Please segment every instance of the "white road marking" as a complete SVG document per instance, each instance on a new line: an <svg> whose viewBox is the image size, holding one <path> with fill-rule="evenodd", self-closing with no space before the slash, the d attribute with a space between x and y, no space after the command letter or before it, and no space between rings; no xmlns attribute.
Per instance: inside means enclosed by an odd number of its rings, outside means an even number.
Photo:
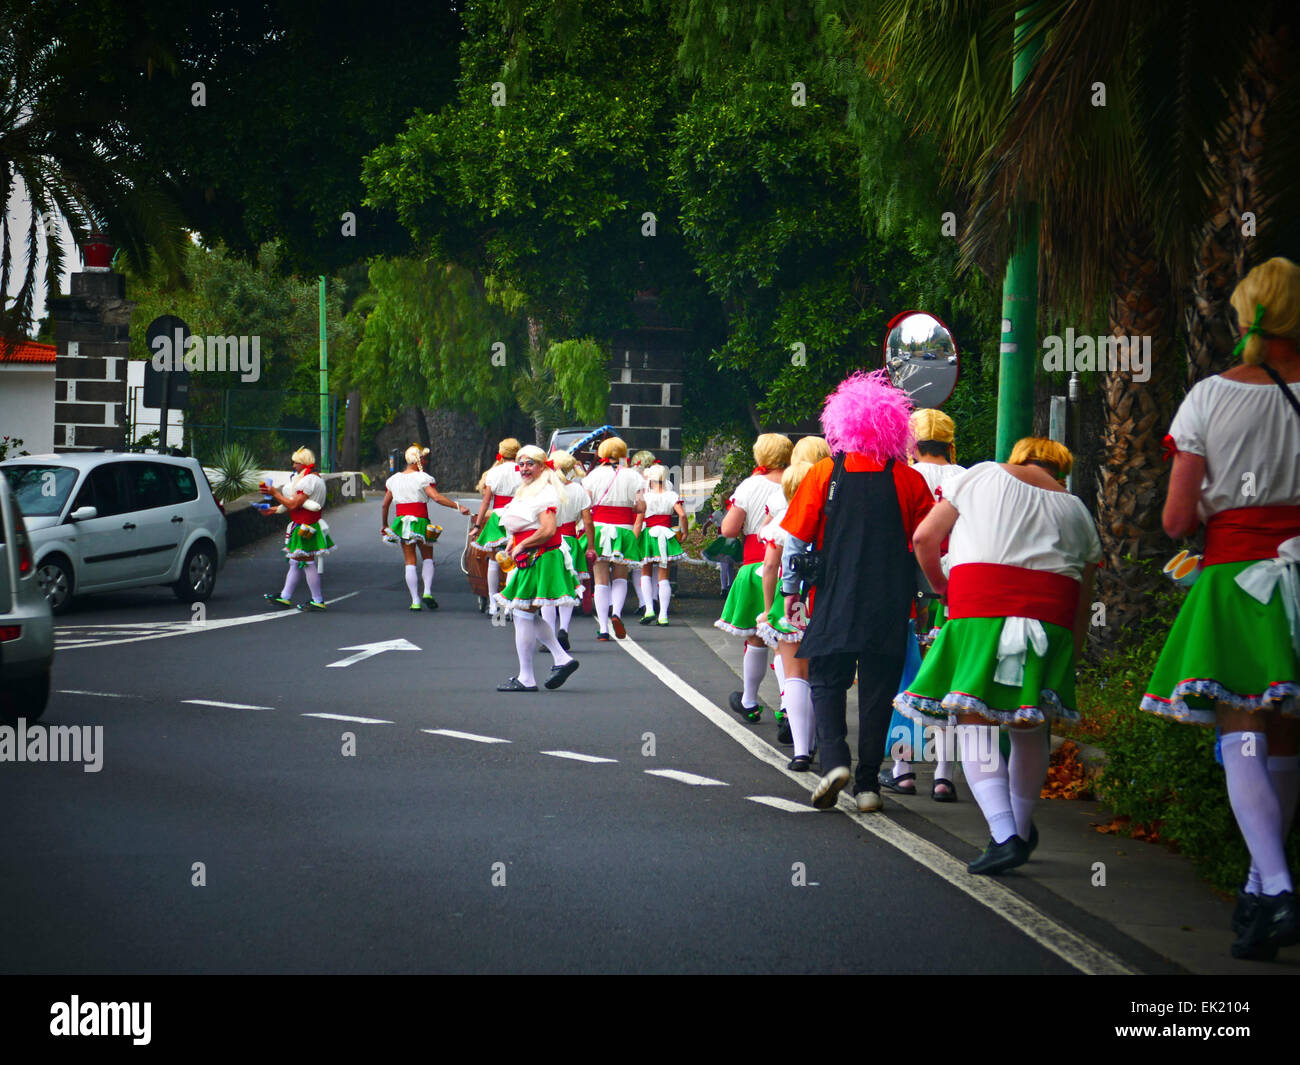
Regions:
<svg viewBox="0 0 1300 1065"><path fill-rule="evenodd" d="M453 730L445 729L421 729L421 731L434 735L440 735L485 743L510 743L510 740Z"/></svg>
<svg viewBox="0 0 1300 1065"><path fill-rule="evenodd" d="M1099 975L1135 975L1135 971L1112 953L1062 925L991 877L972 876L966 872L965 864L932 843L879 814L859 814L852 799L842 792L836 805L864 829L893 846L1017 928L1021 932L1083 973ZM786 770L786 756L764 742L628 637L616 643L667 687L755 756L806 788L808 775Z"/></svg>
<svg viewBox="0 0 1300 1065"><path fill-rule="evenodd" d="M84 647L102 647L210 631L271 620L284 617L297 616L302 612L286 609L228 619L210 619L202 623L184 622L170 622L149 624L135 623L117 626L85 626L81 628L111 631L134 630L137 634L117 639L96 640L91 639L70 643L60 643L58 639L60 632L78 627L62 626L55 629L56 649L69 650ZM345 600L361 593L357 591L325 601L330 604ZM150 630L139 636L141 629Z"/></svg>
<svg viewBox="0 0 1300 1065"><path fill-rule="evenodd" d="M648 774L663 777L691 785L704 786L729 786L724 782L689 773L667 769L660 769L656 770L644 770Z"/></svg>
<svg viewBox="0 0 1300 1065"><path fill-rule="evenodd" d="M129 697L128 695L117 693L109 693L78 690L56 690L60 694L71 694L89 696L117 698Z"/></svg>
<svg viewBox="0 0 1300 1065"><path fill-rule="evenodd" d="M588 755L569 751L552 750L538 752L545 755L591 763L616 763L617 760L609 758Z"/></svg>
<svg viewBox="0 0 1300 1065"><path fill-rule="evenodd" d="M394 722L387 720L319 712L314 713L305 713L299 716L303 716L358 723L393 724Z"/></svg>
<svg viewBox="0 0 1300 1065"><path fill-rule="evenodd" d="M326 668L343 668L388 651L420 651L419 647L403 638L382 641L361 645L355 645L339 648L339 650L352 650L358 653L337 661L328 663Z"/></svg>
<svg viewBox="0 0 1300 1065"><path fill-rule="evenodd" d="M182 700L182 702L188 704L224 708L254 710L271 710L275 708L271 707L208 700L194 699Z"/></svg>
<svg viewBox="0 0 1300 1065"><path fill-rule="evenodd" d="M748 800L788 812L800 813L817 812L810 804L797 802L780 797L772 796L747 796Z"/></svg>

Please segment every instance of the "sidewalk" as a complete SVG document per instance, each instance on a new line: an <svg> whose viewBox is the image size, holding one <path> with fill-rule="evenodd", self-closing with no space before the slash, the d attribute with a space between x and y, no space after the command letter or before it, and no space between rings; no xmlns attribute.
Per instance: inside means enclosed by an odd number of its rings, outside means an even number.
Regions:
<svg viewBox="0 0 1300 1065"><path fill-rule="evenodd" d="M1029 865L997 879L1032 903L1045 892L1120 932L1186 972L1195 974L1294 975L1300 972L1300 946L1284 949L1273 963L1239 961L1230 957L1232 902L1221 899L1196 874L1191 863L1164 846L1100 834L1090 824L1110 821L1101 803L1072 800L1041 800L1034 816L1042 840ZM968 862L981 853L988 839L987 827L958 770L957 788L960 801L946 805L930 799L933 764L915 762L917 796L908 798L884 791L884 812L870 816L892 817ZM674 611L736 676L738 689L741 641L712 627L719 605L716 600L674 599ZM759 724L748 726L754 734L777 749L774 723L770 709ZM771 709L779 705L779 692L771 670L760 688L760 701ZM856 755L856 689L850 689L848 703L849 743ZM1095 863L1104 863L1105 886L1093 886Z"/></svg>

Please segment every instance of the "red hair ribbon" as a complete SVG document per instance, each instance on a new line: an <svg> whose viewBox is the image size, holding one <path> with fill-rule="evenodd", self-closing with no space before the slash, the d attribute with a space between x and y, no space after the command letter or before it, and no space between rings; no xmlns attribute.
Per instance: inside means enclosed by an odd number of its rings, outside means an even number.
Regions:
<svg viewBox="0 0 1300 1065"><path fill-rule="evenodd" d="M299 476L304 476L309 474L313 472L315 467L314 464L305 464L303 468L300 472Z"/></svg>
<svg viewBox="0 0 1300 1065"><path fill-rule="evenodd" d="M555 468L554 461L549 458L545 460L544 464L548 469L553 471Z"/></svg>
<svg viewBox="0 0 1300 1065"><path fill-rule="evenodd" d="M1179 450L1172 436L1167 433L1162 441L1163 461L1170 462Z"/></svg>
<svg viewBox="0 0 1300 1065"><path fill-rule="evenodd" d="M614 460L607 458L600 458L598 461L600 465L608 465L612 464Z"/></svg>
<svg viewBox="0 0 1300 1065"><path fill-rule="evenodd" d="M495 462L500 462L504 460L502 453L498 452L495 457Z"/></svg>
<svg viewBox="0 0 1300 1065"><path fill-rule="evenodd" d="M769 467L762 465L753 467L752 475L759 475L766 474L770 471Z"/></svg>

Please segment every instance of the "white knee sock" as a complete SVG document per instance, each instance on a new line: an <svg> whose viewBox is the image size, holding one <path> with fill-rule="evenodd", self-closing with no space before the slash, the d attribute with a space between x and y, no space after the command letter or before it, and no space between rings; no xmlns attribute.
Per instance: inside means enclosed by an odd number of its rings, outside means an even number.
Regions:
<svg viewBox="0 0 1300 1065"><path fill-rule="evenodd" d="M551 652L553 662L555 666L563 665L572 660L572 656L564 650L557 637L553 626L543 617L536 620L536 639Z"/></svg>
<svg viewBox="0 0 1300 1065"><path fill-rule="evenodd" d="M500 567L494 556L489 556L486 575L489 605L490 611L495 612L497 608L495 598L500 586Z"/></svg>
<svg viewBox="0 0 1300 1065"><path fill-rule="evenodd" d="M419 600L417 570L415 564L409 564L404 567L405 582L411 596L412 604L418 604Z"/></svg>
<svg viewBox="0 0 1300 1065"><path fill-rule="evenodd" d="M610 609L612 615L621 616L626 602L628 587L628 580L626 578L612 580L611 590Z"/></svg>
<svg viewBox="0 0 1300 1065"><path fill-rule="evenodd" d="M1300 792L1300 759L1295 755L1274 756L1270 755L1268 759L1268 770L1273 789L1278 798L1282 816L1284 842L1289 834L1296 810L1297 796ZM1253 859L1245 888L1248 893L1260 894L1260 875Z"/></svg>
<svg viewBox="0 0 1300 1065"><path fill-rule="evenodd" d="M795 756L806 756L810 755L816 740L816 728L812 705L811 689L808 680L800 678L786 678L786 711L790 720Z"/></svg>
<svg viewBox="0 0 1300 1065"><path fill-rule="evenodd" d="M604 633L608 632L611 598L611 589L609 585L597 583L593 590L593 595L599 632Z"/></svg>
<svg viewBox="0 0 1300 1065"><path fill-rule="evenodd" d="M1222 735L1221 746L1230 805L1259 874L1261 894L1272 895L1292 890L1292 881L1287 867L1283 841L1283 815L1281 805L1269 777L1267 737L1263 732L1232 732Z"/></svg>
<svg viewBox="0 0 1300 1065"><path fill-rule="evenodd" d="M536 680L533 668L533 657L537 635L537 625L535 615L521 608L515 608L513 612L516 647L519 666L517 677L520 683L526 686L536 686Z"/></svg>
<svg viewBox="0 0 1300 1065"><path fill-rule="evenodd" d="M973 725L958 725L957 732L963 770L973 795L988 823L991 837L995 843L1004 843L1016 834L1016 819L1012 810L1007 766L1001 757L997 729L991 726Z"/></svg>
<svg viewBox="0 0 1300 1065"><path fill-rule="evenodd" d="M667 620L668 610L672 594L671 585L667 578L659 580L658 584L659 596L659 620Z"/></svg>
<svg viewBox="0 0 1300 1065"><path fill-rule="evenodd" d="M432 558L422 560L421 574L424 594L431 596L435 570L434 562Z"/></svg>
<svg viewBox="0 0 1300 1065"><path fill-rule="evenodd" d="M317 562L313 560L306 563L304 570L304 574L314 602L323 602L324 600L320 575L317 569Z"/></svg>
<svg viewBox="0 0 1300 1065"><path fill-rule="evenodd" d="M944 726L936 726L934 736L936 756L935 778L955 781L956 741L956 715L949 715L948 724Z"/></svg>
<svg viewBox="0 0 1300 1065"><path fill-rule="evenodd" d="M631 583L638 603L638 608L642 607L642 591L639 581L632 581L629 577L629 583ZM616 612L621 614L621 610Z"/></svg>
<svg viewBox="0 0 1300 1065"><path fill-rule="evenodd" d="M651 589L651 577L647 574L642 574L639 580L640 596L641 605L644 612L647 616L653 616L653 595Z"/></svg>
<svg viewBox="0 0 1300 1065"><path fill-rule="evenodd" d="M558 608L559 629L566 632L568 631L571 619L575 608L569 604L565 604Z"/></svg>
<svg viewBox="0 0 1300 1065"><path fill-rule="evenodd" d="M301 569L296 562L290 562L284 585L280 594L282 599L290 599L295 591L301 575Z"/></svg>
<svg viewBox="0 0 1300 1065"><path fill-rule="evenodd" d="M545 604L540 607L540 615L541 619L554 628L556 623L557 607L553 604Z"/></svg>
<svg viewBox="0 0 1300 1065"><path fill-rule="evenodd" d="M786 711L785 687L786 689L785 677L785 673L783 661L779 654L773 654L771 665L777 680L780 697L780 709Z"/></svg>
<svg viewBox="0 0 1300 1065"><path fill-rule="evenodd" d="M755 647L746 643L742 666L744 682L742 703L747 709L758 705L758 693L761 682L768 666L766 647Z"/></svg>
<svg viewBox="0 0 1300 1065"><path fill-rule="evenodd" d="M1027 730L1010 729L1011 750L1009 770L1010 796L1011 805L1015 818L1017 835L1027 840L1030 834L1032 814L1045 782L1050 760L1050 747L1045 726Z"/></svg>

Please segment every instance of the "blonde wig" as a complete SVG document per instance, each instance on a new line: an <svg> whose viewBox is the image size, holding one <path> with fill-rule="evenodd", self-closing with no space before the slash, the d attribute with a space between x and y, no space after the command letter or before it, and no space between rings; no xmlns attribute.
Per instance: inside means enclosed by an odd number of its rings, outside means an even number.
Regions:
<svg viewBox="0 0 1300 1065"><path fill-rule="evenodd" d="M765 433L758 437L753 446L753 455L756 465L767 466L770 470L785 468L790 462L793 445L789 438L781 434L773 433Z"/></svg>
<svg viewBox="0 0 1300 1065"><path fill-rule="evenodd" d="M1015 443L1008 461L1009 465L1023 465L1035 462L1049 464L1055 468L1057 478L1063 478L1071 472L1074 457L1066 446L1057 441L1046 438L1032 437L1025 437Z"/></svg>
<svg viewBox="0 0 1300 1065"><path fill-rule="evenodd" d="M825 439L819 436L805 436L794 444L790 458L791 465L801 462L815 463L825 458L831 457L831 451Z"/></svg>
<svg viewBox="0 0 1300 1065"><path fill-rule="evenodd" d="M1245 341L1242 359L1244 364L1255 365L1264 363L1268 338L1286 338L1300 342L1300 267L1284 257L1275 257L1253 268L1233 291L1230 300L1240 325L1251 330ZM1259 306L1265 310L1256 322Z"/></svg>

